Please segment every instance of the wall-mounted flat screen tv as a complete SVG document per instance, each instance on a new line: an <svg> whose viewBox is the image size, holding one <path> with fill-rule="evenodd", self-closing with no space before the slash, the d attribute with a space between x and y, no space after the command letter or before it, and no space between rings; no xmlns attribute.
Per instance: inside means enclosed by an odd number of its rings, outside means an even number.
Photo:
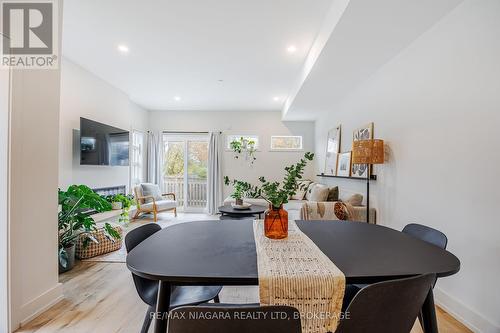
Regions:
<svg viewBox="0 0 500 333"><path fill-rule="evenodd" d="M80 118L80 165L87 165L120 166L129 166L129 132L125 130L114 127L84 118Z"/></svg>

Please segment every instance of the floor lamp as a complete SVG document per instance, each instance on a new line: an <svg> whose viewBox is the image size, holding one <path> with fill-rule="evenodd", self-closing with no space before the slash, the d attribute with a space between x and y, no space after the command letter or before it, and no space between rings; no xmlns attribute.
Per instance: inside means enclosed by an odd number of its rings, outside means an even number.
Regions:
<svg viewBox="0 0 500 333"><path fill-rule="evenodd" d="M352 164L367 164L367 196L366 205L367 209L366 216L366 222L369 223L370 212L369 199L369 189L371 173L371 165L376 164L384 164L384 141L379 139L369 139L367 140L363 140L353 141L352 154Z"/></svg>

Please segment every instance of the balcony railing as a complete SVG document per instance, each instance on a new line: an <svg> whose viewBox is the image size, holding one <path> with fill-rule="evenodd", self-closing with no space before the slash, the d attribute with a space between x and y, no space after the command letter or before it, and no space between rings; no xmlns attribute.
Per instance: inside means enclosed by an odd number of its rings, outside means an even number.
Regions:
<svg viewBox="0 0 500 333"><path fill-rule="evenodd" d="M187 208L205 208L207 204L207 180L193 177L189 177L187 184ZM167 193L175 193L177 202L179 207L184 207L184 177L164 177L164 188Z"/></svg>

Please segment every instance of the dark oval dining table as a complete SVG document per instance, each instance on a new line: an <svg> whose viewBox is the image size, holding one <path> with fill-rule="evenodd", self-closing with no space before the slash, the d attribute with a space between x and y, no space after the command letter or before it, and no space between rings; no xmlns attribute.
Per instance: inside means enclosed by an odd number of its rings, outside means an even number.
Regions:
<svg viewBox="0 0 500 333"><path fill-rule="evenodd" d="M200 221L177 224L166 228L156 233L134 248L127 256L127 266L132 273L142 277L160 281L156 310L154 332L162 333L166 331L166 314L169 310L171 285L258 285L257 257L253 232L252 220L225 220L223 221ZM460 260L449 252L390 228L365 223L332 221L296 221L298 226L344 274L348 284L365 284L423 274L434 274L438 277L445 277L457 273L460 268ZM431 287L422 309L424 332L430 333L438 332L432 289Z"/></svg>

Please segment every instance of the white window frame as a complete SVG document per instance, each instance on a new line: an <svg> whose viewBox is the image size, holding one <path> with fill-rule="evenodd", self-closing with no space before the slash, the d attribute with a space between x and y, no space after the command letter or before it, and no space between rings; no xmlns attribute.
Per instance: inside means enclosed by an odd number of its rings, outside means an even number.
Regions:
<svg viewBox="0 0 500 333"><path fill-rule="evenodd" d="M132 130L131 133L130 156L130 187L137 185L135 181L134 169L138 168L142 174L140 177L139 182L143 182L146 180L143 177L146 166L144 162L146 157L147 141L147 135L144 131L138 130ZM137 146L134 141L134 134L140 134L143 138L143 147L141 152L140 150L140 146ZM138 161L135 161L134 156L135 158L135 152L138 148L139 152L138 153Z"/></svg>
<svg viewBox="0 0 500 333"><path fill-rule="evenodd" d="M271 136L270 145L270 151L303 151L303 136L299 135L295 136L279 135L273 135L275 136ZM277 148L273 147L273 138L300 138L300 147L298 148Z"/></svg>
<svg viewBox="0 0 500 333"><path fill-rule="evenodd" d="M258 151L260 146L259 136L258 135L238 134L227 134L226 137L225 151L233 151L230 147L230 143L235 139L239 139L242 137L246 139L251 139L255 141L256 142L255 146L255 150Z"/></svg>

